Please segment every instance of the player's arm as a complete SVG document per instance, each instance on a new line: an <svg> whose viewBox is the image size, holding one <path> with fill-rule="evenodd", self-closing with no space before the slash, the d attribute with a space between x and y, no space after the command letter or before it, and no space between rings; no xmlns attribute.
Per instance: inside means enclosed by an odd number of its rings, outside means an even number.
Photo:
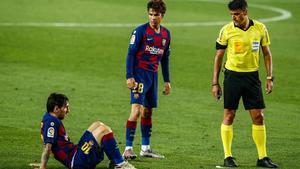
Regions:
<svg viewBox="0 0 300 169"><path fill-rule="evenodd" d="M273 84L273 76L272 72L273 70L272 57L270 49L268 45L264 46L262 46L262 50L264 57L264 62L266 70L267 77L266 84L266 93L268 94L272 92Z"/></svg>
<svg viewBox="0 0 300 169"><path fill-rule="evenodd" d="M166 48L163 56L161 62L162 71L164 82L164 87L163 94L166 95L170 94L171 88L169 73L169 65L170 49L170 42L169 42L167 47Z"/></svg>
<svg viewBox="0 0 300 169"><path fill-rule="evenodd" d="M44 146L44 147L41 158L41 162L40 169L46 169L46 166L50 156L51 152L52 144L48 143L47 142Z"/></svg>
<svg viewBox="0 0 300 169"><path fill-rule="evenodd" d="M218 47L218 42L217 45L217 49L214 60L213 76L212 83L212 92L213 96L217 99L220 99L222 92L221 88L219 84L219 76L221 69L222 62L226 47L224 45L223 47L221 46Z"/></svg>
<svg viewBox="0 0 300 169"><path fill-rule="evenodd" d="M131 36L130 43L128 50L128 52L126 60L126 83L128 88L134 88L135 86L135 79L133 78L134 66L135 66L134 64L136 56L136 54L138 51L140 47L143 35L142 30L141 32L140 28L137 28L137 29L133 31Z"/></svg>

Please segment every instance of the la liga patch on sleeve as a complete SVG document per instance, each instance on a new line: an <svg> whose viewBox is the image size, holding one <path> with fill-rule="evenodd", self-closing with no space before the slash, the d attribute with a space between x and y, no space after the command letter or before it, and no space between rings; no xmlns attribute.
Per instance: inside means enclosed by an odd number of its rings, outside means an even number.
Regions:
<svg viewBox="0 0 300 169"><path fill-rule="evenodd" d="M135 35L132 35L131 37L130 44L134 44L135 43L135 39L136 39Z"/></svg>
<svg viewBox="0 0 300 169"><path fill-rule="evenodd" d="M54 138L55 130L53 127L49 127L47 131L47 137L52 138Z"/></svg>

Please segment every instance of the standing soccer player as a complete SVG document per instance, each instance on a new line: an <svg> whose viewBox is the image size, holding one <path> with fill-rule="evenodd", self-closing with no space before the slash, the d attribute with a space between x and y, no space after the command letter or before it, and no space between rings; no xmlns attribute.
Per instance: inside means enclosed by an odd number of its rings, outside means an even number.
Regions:
<svg viewBox="0 0 300 169"><path fill-rule="evenodd" d="M150 147L150 139L152 127L152 114L153 108L157 107L158 70L159 62L161 62L161 65L164 82L164 89L163 94L168 95L171 89L169 75L170 36L170 32L164 27L160 25L166 11L166 5L163 0L150 0L147 5L149 22L138 27L132 32L126 63L126 73L127 85L131 92L131 113L126 124L126 146L123 155L126 159L134 159L137 157L133 150L133 143L138 119L141 115L141 123L142 143L140 155L144 157L159 158L164 158L164 156L153 151Z"/></svg>
<svg viewBox="0 0 300 169"><path fill-rule="evenodd" d="M66 167L70 169L92 169L96 168L96 165L102 161L104 157L104 151L108 157L111 161L114 166L109 166L118 169L134 169L136 168L124 160L120 152L113 134L112 130L107 126L101 122L98 121L93 123L85 132L77 145L73 144L70 140L64 127L62 121L69 112L69 99L63 94L56 93L52 93L48 98L46 106L47 106L47 111L43 117L41 124L41 137L44 144L44 148L42 153L41 160L40 169L46 169L47 163L50 156L52 153L54 155L55 159L62 163Z"/></svg>
<svg viewBox="0 0 300 169"><path fill-rule="evenodd" d="M227 60L225 65L224 80L224 112L223 121L221 127L221 136L223 144L225 158L224 159L224 166L229 167L238 167L231 153L231 147L233 136L233 122L240 98L242 97L244 106L246 110L249 110L252 121L252 136L257 148L258 154L257 167L278 168L277 164L273 163L266 153L266 131L263 113L265 106L258 72L259 68L259 51L261 46L264 59L267 77L266 78L266 93L270 95L273 85L272 62L271 52L269 48L270 42L269 36L265 25L255 20L248 18L247 11L247 4L246 0L233 0L229 2L228 7L233 21L222 28L216 43L216 53L214 63L214 70L212 84L212 95L218 99L222 96L222 91L218 80L224 54L227 48Z"/></svg>

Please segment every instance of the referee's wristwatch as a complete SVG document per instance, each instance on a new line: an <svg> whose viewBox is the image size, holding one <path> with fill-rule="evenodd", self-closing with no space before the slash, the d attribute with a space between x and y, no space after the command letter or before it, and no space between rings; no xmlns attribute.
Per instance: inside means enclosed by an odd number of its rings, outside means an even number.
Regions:
<svg viewBox="0 0 300 169"><path fill-rule="evenodd" d="M274 81L274 76L267 76L267 78L265 79L269 80Z"/></svg>

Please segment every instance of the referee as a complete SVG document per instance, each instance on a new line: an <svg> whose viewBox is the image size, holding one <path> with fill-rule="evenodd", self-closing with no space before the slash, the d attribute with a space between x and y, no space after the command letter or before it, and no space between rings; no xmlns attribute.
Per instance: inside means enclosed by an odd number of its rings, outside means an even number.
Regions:
<svg viewBox="0 0 300 169"><path fill-rule="evenodd" d="M220 99L222 91L219 81L219 76L223 57L226 50L227 58L225 65L223 88L224 92L224 112L223 121L221 127L221 135L224 151L224 167L238 167L232 155L231 148L233 136L233 123L236 111L238 108L240 98L242 97L244 108L249 111L252 119L252 136L258 152L257 167L274 168L278 168L277 164L273 163L271 159L267 156L266 149L266 130L264 122L264 117L263 113L265 106L258 70L259 70L259 52L261 46L267 76L266 79L266 93L271 94L273 86L272 61L272 56L269 48L270 42L268 32L264 24L261 23L248 17L247 3L246 0L233 0L229 2L228 6L232 20L228 25L223 26L216 41L216 53L214 61L214 69L212 83L212 93L215 98Z"/></svg>

